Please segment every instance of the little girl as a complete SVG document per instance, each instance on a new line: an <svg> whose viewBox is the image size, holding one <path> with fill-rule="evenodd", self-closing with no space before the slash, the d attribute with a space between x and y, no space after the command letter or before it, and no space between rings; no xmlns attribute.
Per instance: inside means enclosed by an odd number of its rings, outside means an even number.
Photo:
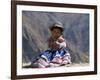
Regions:
<svg viewBox="0 0 100 80"><path fill-rule="evenodd" d="M38 66L39 68L43 68L50 67L50 63L58 64L61 65L70 64L71 62L71 58L69 53L66 48L66 42L63 36L63 33L64 29L61 23L58 23L54 24L51 28L50 26L51 36L48 40L48 47L49 49L45 51L40 54L40 58L38 60Z"/></svg>

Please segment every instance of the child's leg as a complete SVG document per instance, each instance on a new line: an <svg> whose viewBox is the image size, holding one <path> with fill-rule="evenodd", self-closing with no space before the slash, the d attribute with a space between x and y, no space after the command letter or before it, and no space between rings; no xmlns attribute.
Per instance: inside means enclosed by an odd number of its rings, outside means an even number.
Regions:
<svg viewBox="0 0 100 80"><path fill-rule="evenodd" d="M54 57L52 61L50 62L60 64L62 63L62 58L60 57Z"/></svg>
<svg viewBox="0 0 100 80"><path fill-rule="evenodd" d="M62 59L61 56L57 50L54 54L56 54L52 60L52 63L57 63L58 64L62 63Z"/></svg>
<svg viewBox="0 0 100 80"><path fill-rule="evenodd" d="M38 60L38 67L41 68L45 68L49 66L49 64L45 59L41 58Z"/></svg>
<svg viewBox="0 0 100 80"><path fill-rule="evenodd" d="M63 48L60 50L60 54L62 58L62 62L61 65L66 64L70 64L71 63L71 59L70 54L67 50L66 48Z"/></svg>
<svg viewBox="0 0 100 80"><path fill-rule="evenodd" d="M49 66L49 64L52 53L50 53L50 50L45 50L47 51L42 52L38 61L38 67L40 68L44 68Z"/></svg>
<svg viewBox="0 0 100 80"><path fill-rule="evenodd" d="M69 53L67 53L63 56L62 61L63 59L62 64L71 64L71 58Z"/></svg>

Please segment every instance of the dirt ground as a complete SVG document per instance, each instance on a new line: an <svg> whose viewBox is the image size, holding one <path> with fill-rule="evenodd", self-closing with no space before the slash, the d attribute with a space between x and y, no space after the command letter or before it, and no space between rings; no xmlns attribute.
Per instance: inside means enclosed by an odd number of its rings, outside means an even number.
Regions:
<svg viewBox="0 0 100 80"><path fill-rule="evenodd" d="M85 66L89 66L89 63L78 63L80 64L76 63L73 63L65 65L60 66L57 64L51 64L53 63L49 64L52 66L50 67L76 67ZM25 68L38 68L36 63L32 64L30 63L26 63L28 64L23 64L22 67Z"/></svg>

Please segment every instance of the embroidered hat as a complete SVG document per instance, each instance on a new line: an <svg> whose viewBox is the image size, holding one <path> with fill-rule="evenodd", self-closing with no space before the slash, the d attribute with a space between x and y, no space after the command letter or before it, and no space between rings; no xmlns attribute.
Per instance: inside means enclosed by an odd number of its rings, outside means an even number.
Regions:
<svg viewBox="0 0 100 80"><path fill-rule="evenodd" d="M52 24L54 25L50 27L50 29L51 31L56 28L60 29L62 33L64 31L64 27L63 27L62 23L58 22L54 24Z"/></svg>

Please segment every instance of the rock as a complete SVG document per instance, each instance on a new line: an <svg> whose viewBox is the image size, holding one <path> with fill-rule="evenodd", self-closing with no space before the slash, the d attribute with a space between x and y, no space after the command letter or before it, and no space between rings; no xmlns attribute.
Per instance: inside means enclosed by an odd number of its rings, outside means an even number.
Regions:
<svg viewBox="0 0 100 80"><path fill-rule="evenodd" d="M75 63L82 63L86 62L89 63L89 15L87 14L72 13L68 13L52 12L43 12L27 11L23 11L22 14L22 46L23 64L26 63L31 62L36 59L38 55L39 55L41 51L43 51L47 49L47 39L50 35L49 27L57 21L60 21L63 25L65 30L64 32L64 36L67 42L67 47L70 53L72 58L72 62Z"/></svg>

